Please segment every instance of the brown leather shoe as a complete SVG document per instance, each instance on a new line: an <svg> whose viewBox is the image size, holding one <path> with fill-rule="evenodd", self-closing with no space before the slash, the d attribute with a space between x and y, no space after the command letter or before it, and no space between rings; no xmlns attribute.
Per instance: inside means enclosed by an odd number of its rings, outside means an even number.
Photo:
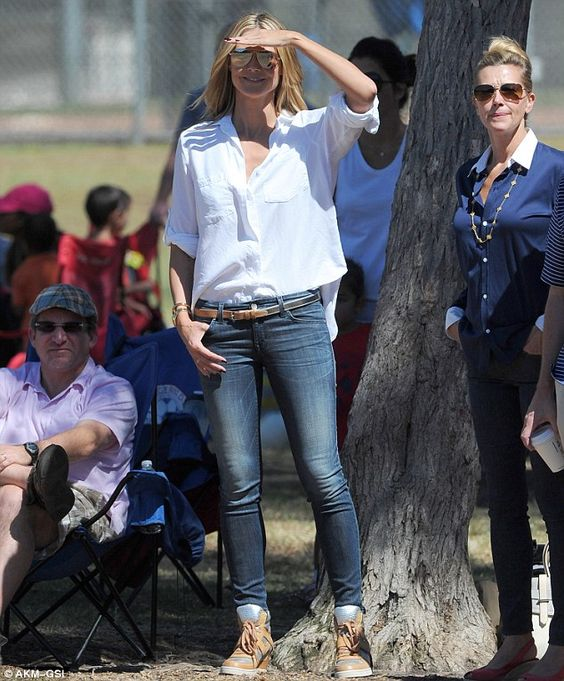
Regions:
<svg viewBox="0 0 564 681"><path fill-rule="evenodd" d="M72 509L74 502L74 494L68 483L69 460L63 447L52 443L40 453L36 462L31 471L28 481L26 504L36 504L45 509L49 515L55 522L59 522Z"/></svg>

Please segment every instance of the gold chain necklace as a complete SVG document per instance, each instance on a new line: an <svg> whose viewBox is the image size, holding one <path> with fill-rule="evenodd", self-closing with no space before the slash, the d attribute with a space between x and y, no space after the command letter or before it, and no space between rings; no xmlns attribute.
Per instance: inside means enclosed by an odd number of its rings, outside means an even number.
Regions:
<svg viewBox="0 0 564 681"><path fill-rule="evenodd" d="M488 233L482 238L478 233L477 226L474 222L475 210L474 211L475 203L473 196L470 200L470 226L476 240L480 245L483 245L493 238L493 232L497 222L498 216L502 209L506 201L509 197L514 187L517 183L517 178L521 171L521 167L519 165L516 171L516 177L511 181L510 186L506 193L504 195L500 204L495 211L495 215Z"/></svg>

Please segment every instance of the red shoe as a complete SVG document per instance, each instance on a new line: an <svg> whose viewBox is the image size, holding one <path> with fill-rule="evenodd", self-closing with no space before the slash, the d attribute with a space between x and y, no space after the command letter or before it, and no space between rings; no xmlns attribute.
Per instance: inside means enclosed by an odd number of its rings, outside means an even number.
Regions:
<svg viewBox="0 0 564 681"><path fill-rule="evenodd" d="M520 677L519 681L564 681L564 666L558 672L552 675L546 676L536 674L532 673L526 673L521 677Z"/></svg>
<svg viewBox="0 0 564 681"><path fill-rule="evenodd" d="M517 679L529 668L538 661L537 658L527 658L527 655L535 645L532 637L516 654L510 661L501 667L497 668L492 668L482 667L471 671L465 674L464 678L474 681L499 681L502 679ZM527 678L527 681L541 681L541 677L533 678L533 675L523 675L523 678ZM564 677L555 677L553 681L564 681ZM552 678L542 678L542 681L552 681Z"/></svg>

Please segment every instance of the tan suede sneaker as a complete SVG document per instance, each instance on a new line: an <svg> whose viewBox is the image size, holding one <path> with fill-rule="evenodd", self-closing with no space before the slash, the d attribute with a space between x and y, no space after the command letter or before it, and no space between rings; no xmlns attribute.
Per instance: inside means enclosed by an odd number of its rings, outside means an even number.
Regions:
<svg viewBox="0 0 564 681"><path fill-rule="evenodd" d="M270 660L274 645L268 623L268 615L262 608L256 620L248 619L240 621L241 633L235 649L231 656L225 660L220 670L220 674L241 675L252 675L267 668Z"/></svg>
<svg viewBox="0 0 564 681"><path fill-rule="evenodd" d="M334 676L339 679L372 676L371 659L368 643L365 637L362 622L362 613L359 611L355 619L342 622L335 621L337 633L337 652Z"/></svg>

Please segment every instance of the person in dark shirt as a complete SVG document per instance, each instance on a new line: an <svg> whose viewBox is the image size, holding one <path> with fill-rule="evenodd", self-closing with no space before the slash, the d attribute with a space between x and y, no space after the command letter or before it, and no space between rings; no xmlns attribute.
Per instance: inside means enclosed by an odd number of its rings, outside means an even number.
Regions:
<svg viewBox="0 0 564 681"><path fill-rule="evenodd" d="M558 187L547 239L546 254L542 275L542 280L551 286L546 306L546 316L543 340L541 369L536 391L525 418L522 439L525 445L531 448L530 437L536 428L549 422L554 431L559 433L560 439L564 440L564 175Z"/></svg>
<svg viewBox="0 0 564 681"><path fill-rule="evenodd" d="M504 36L493 38L477 66L474 85L474 105L491 143L482 156L467 161L457 173L458 206L453 219L458 258L467 287L456 303L447 313L447 334L461 345L468 368L470 404L483 471L486 476L493 559L499 594L503 642L487 666L467 672L466 678L476 681L496 681L511 673L530 681L564 679L564 478L553 474L535 451L530 456L538 504L547 526L551 547L553 597L555 613L551 625L548 651L538 663L532 632L531 578L533 547L527 512L526 450L520 438L524 412L533 395L539 373L543 317L548 288L541 280L546 237L553 206L553 194L564 169L564 153L539 142L526 123L535 101L529 57L515 41Z"/></svg>
<svg viewBox="0 0 564 681"><path fill-rule="evenodd" d="M164 225L168 212L169 197L172 191L174 164L179 136L186 129L202 120L205 112L205 104L199 100L206 86L202 86L187 95L175 130L173 134L164 166L162 170L157 191L150 209L148 220L149 224L159 226Z"/></svg>

